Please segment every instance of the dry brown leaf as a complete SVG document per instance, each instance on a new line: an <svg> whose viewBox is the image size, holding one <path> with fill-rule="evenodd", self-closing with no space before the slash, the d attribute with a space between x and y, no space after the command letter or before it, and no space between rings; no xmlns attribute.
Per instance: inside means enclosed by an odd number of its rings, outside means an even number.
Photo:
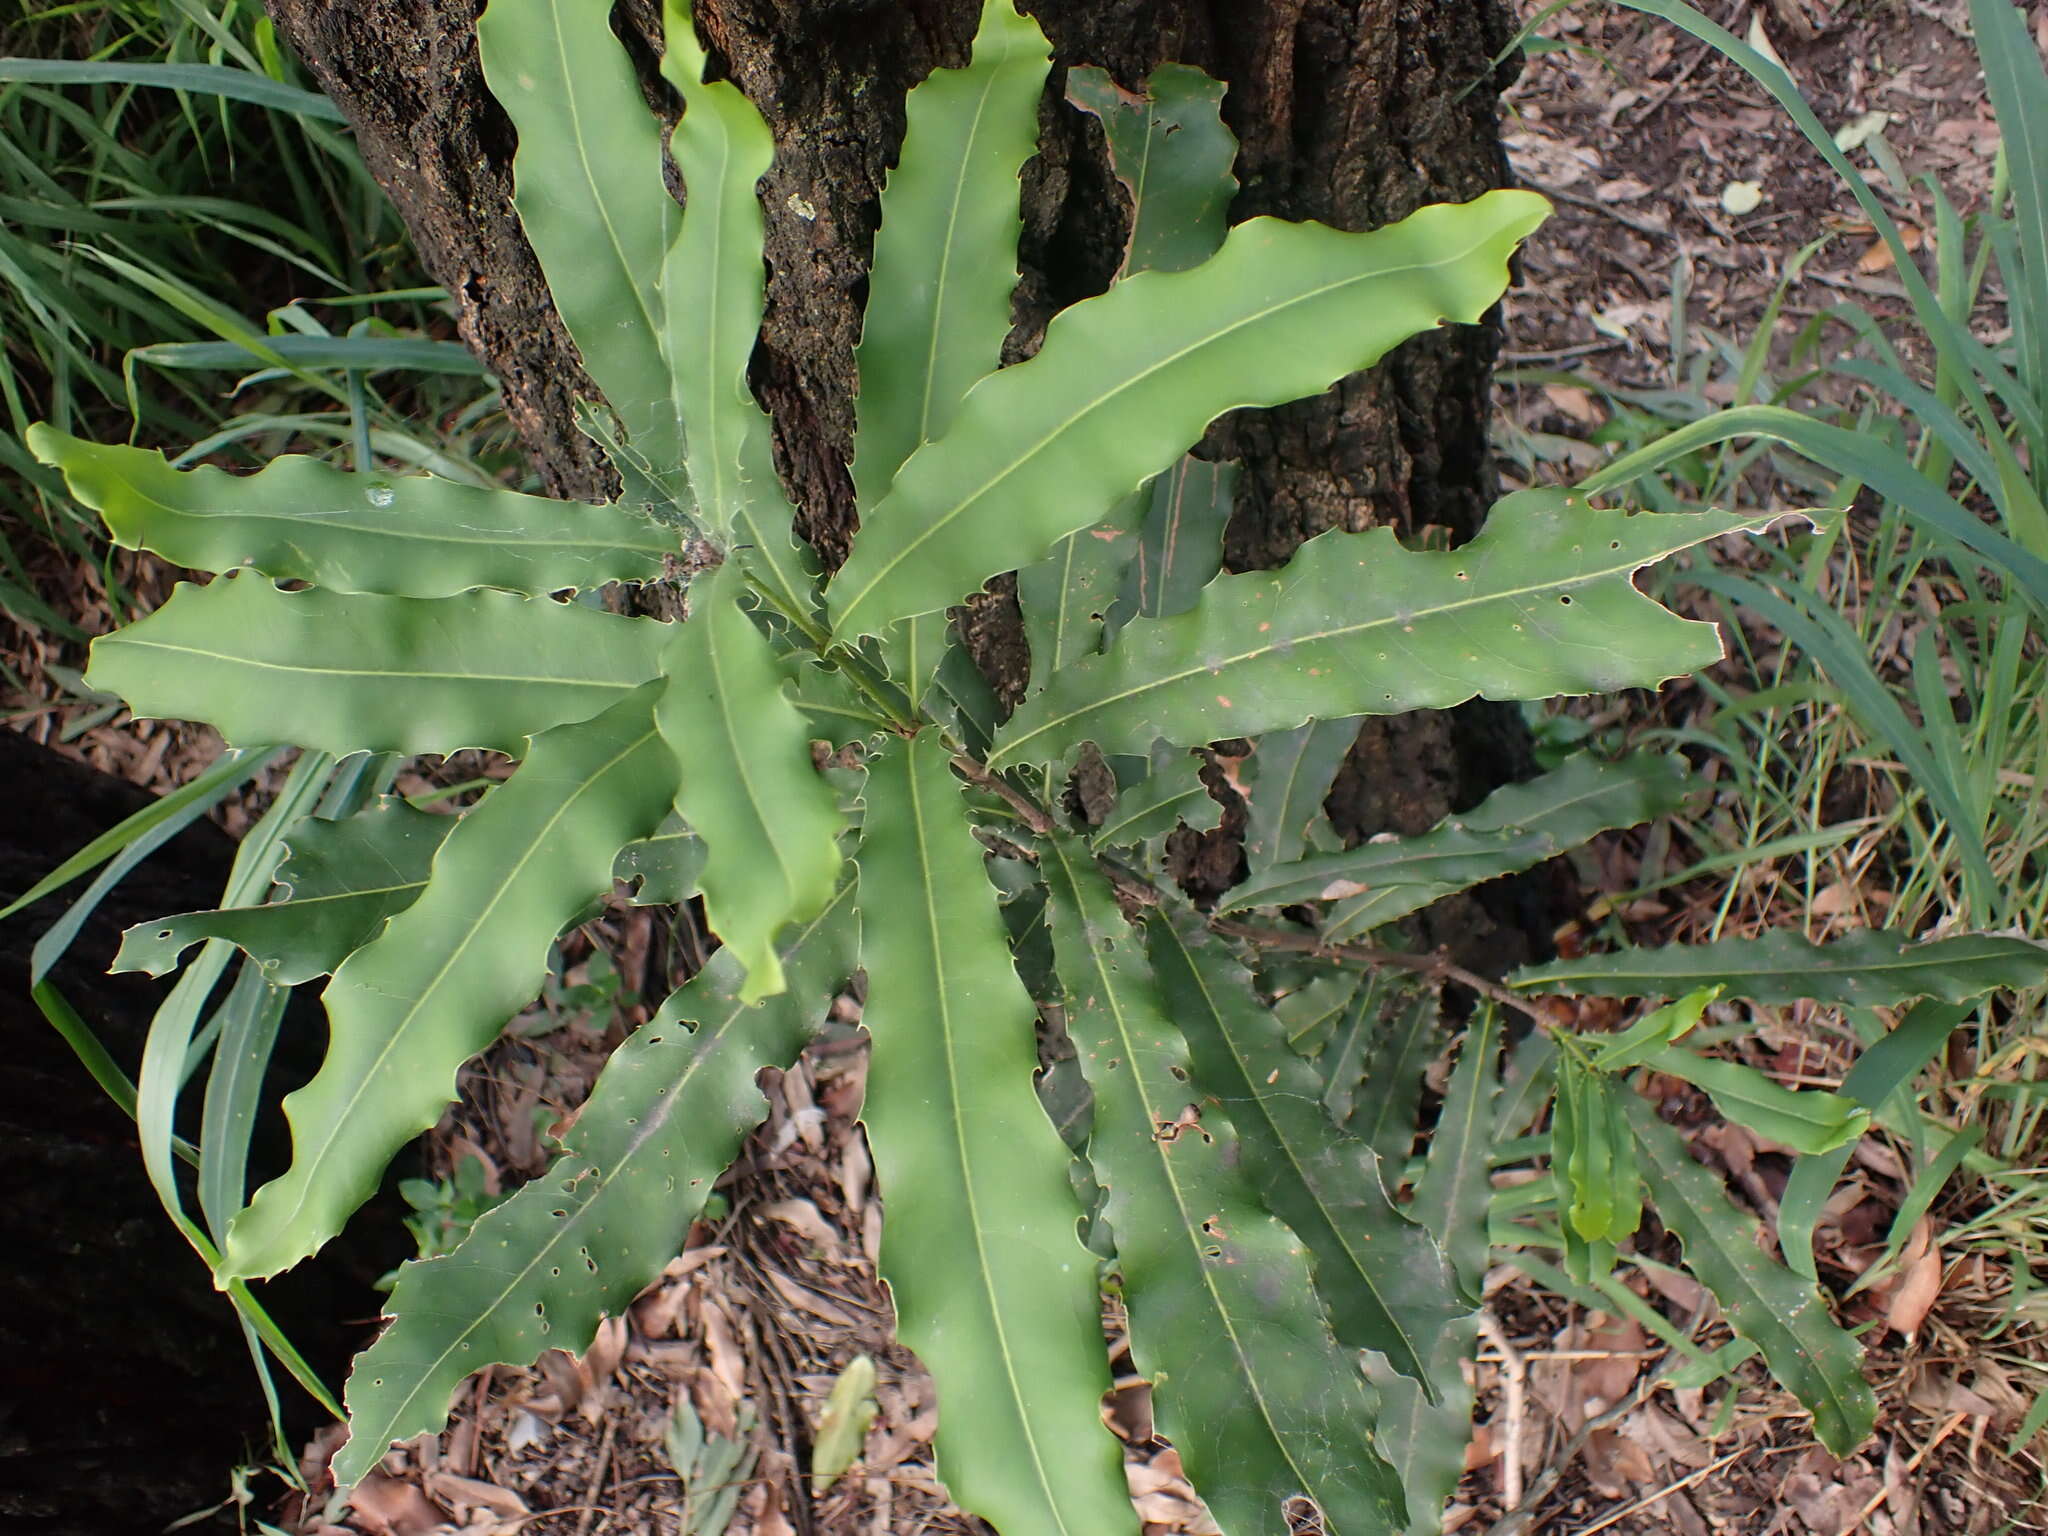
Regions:
<svg viewBox="0 0 2048 1536"><path fill-rule="evenodd" d="M605 1389L623 1359L629 1338L629 1330L625 1316L612 1316L600 1322L590 1347L577 1365L583 1392L578 1406L594 1423L600 1412Z"/></svg>
<svg viewBox="0 0 2048 1536"><path fill-rule="evenodd" d="M1464 1453L1463 1464L1465 1472L1472 1472L1488 1466L1500 1456L1500 1450L1495 1444L1491 1425L1487 1423L1475 1424Z"/></svg>
<svg viewBox="0 0 2048 1536"><path fill-rule="evenodd" d="M1713 1460L1713 1450L1702 1437L1669 1413L1652 1403L1646 1403L1629 1416L1625 1426L1627 1432L1641 1441L1652 1453L1690 1471L1706 1466Z"/></svg>
<svg viewBox="0 0 2048 1536"><path fill-rule="evenodd" d="M697 1405L708 1429L729 1439L736 1437L738 1408L745 1395L746 1359L737 1342L734 1324L722 1301L715 1296L702 1297L702 1323L710 1370L694 1383L700 1388Z"/></svg>
<svg viewBox="0 0 2048 1536"><path fill-rule="evenodd" d="M783 1300L792 1307L839 1327L852 1328L858 1326L858 1321L851 1312L778 1271L767 1269L763 1272Z"/></svg>
<svg viewBox="0 0 2048 1536"><path fill-rule="evenodd" d="M446 1520L446 1514L434 1505L415 1484L373 1470L357 1487L347 1500L353 1515L352 1522L368 1536L425 1536Z"/></svg>
<svg viewBox="0 0 2048 1536"><path fill-rule="evenodd" d="M1581 1422L1624 1400L1634 1387L1642 1365L1640 1354L1646 1341L1642 1327L1631 1318L1609 1322L1585 1335L1584 1348L1593 1351L1614 1351L1609 1357L1572 1362L1573 1392Z"/></svg>
<svg viewBox="0 0 2048 1536"><path fill-rule="evenodd" d="M489 1482L444 1471L428 1473L424 1480L426 1491L437 1501L460 1515L465 1509L486 1511L501 1518L515 1518L530 1513L528 1503L517 1493Z"/></svg>
<svg viewBox="0 0 2048 1536"><path fill-rule="evenodd" d="M1605 419L1605 412L1600 409L1590 392L1583 388L1571 385L1546 384L1541 391L1550 403L1572 419L1585 426L1599 426Z"/></svg>
<svg viewBox="0 0 2048 1536"><path fill-rule="evenodd" d="M1637 201L1650 195L1654 189L1635 177L1625 176L1598 184L1593 194L1596 200L1604 204L1612 204Z"/></svg>
<svg viewBox="0 0 2048 1536"><path fill-rule="evenodd" d="M1612 1428L1592 1430L1582 1452L1588 1476L1596 1488L1609 1498L1621 1498L1629 1493L1631 1484L1647 1484L1656 1479L1657 1469L1646 1448L1635 1440Z"/></svg>
<svg viewBox="0 0 2048 1536"><path fill-rule="evenodd" d="M813 1201L801 1197L770 1202L761 1208L762 1215L793 1227L820 1253L827 1256L835 1254L839 1247L839 1234L824 1218Z"/></svg>
<svg viewBox="0 0 2048 1536"><path fill-rule="evenodd" d="M780 1500L772 1489L764 1508L754 1517L753 1528L755 1536L797 1536L783 1509Z"/></svg>
<svg viewBox="0 0 2048 1536"><path fill-rule="evenodd" d="M863 1137L856 1135L848 1138L839 1158L839 1182L847 1213L857 1219L863 1214L872 1175L872 1162Z"/></svg>
<svg viewBox="0 0 2048 1536"><path fill-rule="evenodd" d="M1896 1276L1887 1283L1886 1325L1911 1343L1941 1290L1944 1264L1941 1249L1932 1240L1932 1226L1930 1217L1922 1216L1915 1225L1904 1250Z"/></svg>

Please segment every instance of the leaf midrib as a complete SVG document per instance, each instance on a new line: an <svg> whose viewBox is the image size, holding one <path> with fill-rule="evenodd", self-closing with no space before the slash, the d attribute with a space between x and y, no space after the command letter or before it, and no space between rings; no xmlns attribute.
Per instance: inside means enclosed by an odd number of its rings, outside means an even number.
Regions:
<svg viewBox="0 0 2048 1536"><path fill-rule="evenodd" d="M521 874L548 841L556 826L626 760L659 736L652 724L645 733L615 753L560 803L538 831L528 839L526 847L444 959L439 969L418 993L359 1076L356 1085L342 1102L340 1112L329 1115L329 1130L312 1158L302 1162L306 1170L297 1200L284 1217L273 1221L273 1230L286 1230L301 1217L316 1183L315 1173L324 1165L343 1126L353 1122L356 1107L431 998L441 988L461 957L470 949ZM303 1165L295 1156L293 1170Z"/></svg>
<svg viewBox="0 0 2048 1536"><path fill-rule="evenodd" d="M1565 589L1574 589L1632 573L1698 541L1690 538L1669 548L1641 554L1626 553L1621 560L1582 572L1509 588L1475 591L1474 595L1272 640L1219 660L1195 662L1181 670L1149 677L1116 693L1096 697L1046 721L1026 734L1000 746L988 756L990 765L1013 755L1020 745L1042 734L1135 697L1205 674L1214 676L1231 667L1306 646L1342 639L1396 624L1408 630L1423 622L1436 622L1467 609L1521 600ZM1249 573L1230 579L1284 587L1285 568L1276 573ZM1375 529L1354 537L1366 538L1385 533L1384 543L1395 543L1391 530ZM1468 560L1482 557L1492 551L1472 552L1469 544L1464 552ZM1167 625L1184 616L1148 621Z"/></svg>
<svg viewBox="0 0 2048 1536"><path fill-rule="evenodd" d="M152 639L140 639L124 633L105 638L112 645L191 656L248 669L298 675L461 683L487 683L595 689L628 693L649 680L614 681L608 679L418 670L395 670L288 664Z"/></svg>
<svg viewBox="0 0 2048 1536"><path fill-rule="evenodd" d="M415 526L356 521L353 517L315 512L291 513L244 507L215 510L171 504L144 490L136 480L126 479L122 483L137 500L171 518L205 522L230 521L280 524L295 529L334 529L358 539L368 538L455 545L511 545L514 554L591 550L614 552L656 552L668 548L657 533L650 544L634 544L606 538L587 539L535 533L517 526L495 529L461 528L475 537L464 537L443 525L415 530ZM549 504L567 507L584 504L563 500ZM454 484L431 479L432 486ZM254 480L261 476L228 478Z"/></svg>
<svg viewBox="0 0 2048 1536"><path fill-rule="evenodd" d="M1359 1261L1357 1252L1340 1226L1323 1209L1322 1196L1296 1152L1292 1140L1270 1114L1265 1096L1261 1094L1230 1032L1224 1025L1222 1012L1211 987L1171 924L1166 927L1200 993L1205 1007L1237 1071L1241 1087L1277 1146L1282 1152L1334 1238L1350 1260L1350 1268L1358 1283L1370 1294L1394 1335L1402 1340L1418 1377L1427 1370L1424 1354L1397 1319L1397 1314L1370 1271ZM1332 1145L1351 1139L1333 1132Z"/></svg>
<svg viewBox="0 0 2048 1536"><path fill-rule="evenodd" d="M1241 1373L1275 1448L1303 1489L1314 1489L1318 1480L1305 1471L1294 1457L1291 1439L1276 1422L1262 1383L1262 1377L1216 1285L1195 1234L1203 1221L1190 1207L1165 1142L1154 1136L1152 1141L1181 1219L1176 1233L1186 1236L1193 1253L1194 1265L1241 1368ZM1149 1125L1155 1127L1172 1123L1175 1114L1161 1115L1138 1066L1140 1047L1127 1026L1124 1010L1115 985L1094 947L1084 945L1101 993L1109 1007L1127 1061L1131 1063L1131 1081L1140 1098ZM1080 885L1061 840L1054 838L1051 844L1084 925L1088 911L1080 896Z"/></svg>
<svg viewBox="0 0 2048 1536"><path fill-rule="evenodd" d="M517 1270L478 1318L438 1355L399 1407L382 1417L386 1425L403 1419L434 1372L450 1358L463 1343L493 1318L509 1296L567 1240L606 1190L633 1168L636 1158L672 1116L690 1079L715 1058L711 1050L695 1050L669 1092L663 1095L659 1112L646 1118L645 1129L637 1133L609 1169L601 1171L588 1199L571 1214L524 1268ZM706 1042L722 1036L739 1019L752 1012L752 1008L730 999L730 1007L709 1035L702 1020L692 1038ZM805 928L786 953L793 954L816 933L856 888L848 883L819 917ZM558 1166L550 1164L548 1176L556 1174ZM595 1167L592 1159L582 1158L582 1162Z"/></svg>
<svg viewBox="0 0 2048 1536"><path fill-rule="evenodd" d="M1107 408L1110 402L1191 355L1227 340L1237 332L1300 305L1312 303L1356 284L1397 278L1412 272L1435 270L1456 265L1501 237L1497 228L1470 245L1434 259L1360 272L1257 310L1163 356L1104 391L1086 398L1080 407L1029 444L1003 468L980 481L974 490L950 507L925 519L923 528L878 570L841 610L840 629L849 629L852 616L897 567L1020 469L1051 450L1056 441L1079 422ZM1158 273L1161 282L1184 275L1179 273ZM1014 366L1026 368L1036 357ZM997 370L989 379L1012 370ZM1055 323L1074 309L1054 317ZM1207 263L1188 272L1202 271ZM895 498L894 491L882 504Z"/></svg>
<svg viewBox="0 0 2048 1536"><path fill-rule="evenodd" d="M936 863L934 829L927 820L924 790L913 751L904 752L904 768L919 863L924 873L922 887L934 982L933 1001L941 1031L948 1097L954 1109L950 1121L976 1258L976 1273L1000 1347L1004 1374L1046 1508L1063 1531L1068 1529L1063 1504L1048 1473L1035 1420L1025 1411L1026 1396L1019 1377L1005 1312L997 1295L967 1143L957 1055L957 1041L947 981L946 951L934 896Z"/></svg>

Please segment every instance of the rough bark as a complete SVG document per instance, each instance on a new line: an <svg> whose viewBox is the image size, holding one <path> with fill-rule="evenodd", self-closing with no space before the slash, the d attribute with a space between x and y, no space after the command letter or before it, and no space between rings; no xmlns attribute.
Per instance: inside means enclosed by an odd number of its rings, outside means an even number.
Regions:
<svg viewBox="0 0 2048 1536"><path fill-rule="evenodd" d="M1230 83L1224 111L1240 141L1238 219L1264 213L1367 229L1431 201L1467 199L1504 182L1493 62L1512 32L1502 0L1038 0L1027 5L1053 41L1057 64L1098 63L1132 86L1163 60L1191 62ZM776 421L778 461L807 533L831 564L842 558L854 525L848 460L854 414L853 357L881 183L901 141L904 92L935 65L962 61L979 0L699 0L698 25L714 56L769 119L779 155L761 190L768 223L769 303L752 379ZM563 495L601 495L608 476L572 423L570 400L589 391L510 206L512 131L484 90L474 45L475 0L266 0L281 32L353 123L367 160L413 230L426 265L455 295L463 335L504 383L507 407L550 485ZM1236 568L1277 564L1314 532L1389 523L1411 536L1432 528L1469 538L1494 491L1484 434L1493 333L1463 327L1418 338L1385 364L1312 402L1225 419L1202 450L1246 463L1227 553ZM1057 68L1043 105L1041 154L1025 175L1023 261L1011 355L1028 354L1051 312L1108 284L1124 217L1094 121L1065 106ZM1351 835L1420 828L1527 768L1516 722L1491 708L1370 727L1330 809ZM651 59L658 34L657 0L621 0L613 24ZM973 622L999 670L1016 632L997 598Z"/></svg>

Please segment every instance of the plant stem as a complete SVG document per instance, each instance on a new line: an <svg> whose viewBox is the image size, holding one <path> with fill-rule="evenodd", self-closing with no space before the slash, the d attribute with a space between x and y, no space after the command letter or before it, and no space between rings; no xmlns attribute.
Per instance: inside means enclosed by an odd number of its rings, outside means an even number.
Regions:
<svg viewBox="0 0 2048 1536"><path fill-rule="evenodd" d="M1408 970L1431 978L1456 982L1495 1002L1518 1011L1547 1028L1550 1021L1540 1009L1504 987L1453 963L1445 953L1419 954L1348 943L1332 943L1313 935L1246 924L1223 918L1212 918L1209 925L1214 931L1241 938L1260 947L1302 953L1374 967L1389 967Z"/></svg>

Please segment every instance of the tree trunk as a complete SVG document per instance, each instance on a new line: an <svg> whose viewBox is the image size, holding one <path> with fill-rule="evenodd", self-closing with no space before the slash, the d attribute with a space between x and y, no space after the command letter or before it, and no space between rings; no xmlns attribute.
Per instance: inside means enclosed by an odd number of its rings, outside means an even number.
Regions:
<svg viewBox="0 0 2048 1536"><path fill-rule="evenodd" d="M1267 213L1361 230L1392 221L1431 201L1463 201L1505 182L1494 61L1512 34L1503 0L1026 0L1055 47L1056 64L1098 63L1134 87L1161 61L1189 62L1230 83L1224 113L1241 142L1235 219ZM799 525L831 565L843 558L855 522L848 463L854 418L853 361L880 186L901 142L904 92L934 66L963 60L980 7L977 0L698 0L697 23L715 58L768 118L778 157L761 190L768 228L768 308L752 381L775 420L779 469L799 508ZM463 336L503 383L507 408L550 486L561 495L601 499L609 485L602 459L572 424L571 400L590 392L510 205L513 130L485 92L474 45L474 0L267 0L282 33L354 125L367 161L413 230L426 265L455 297ZM1202 449L1246 464L1227 544L1232 567L1274 566L1317 531L1390 523L1411 538L1431 528L1470 538L1493 494L1485 431L1494 333L1464 326L1425 335L1318 400L1226 418ZM1095 121L1063 104L1064 71L1055 68L1043 106L1041 155L1025 173L1025 230L1011 356L1028 354L1054 310L1105 287L1118 263L1125 216ZM1518 715L1491 706L1376 723L1367 729L1329 808L1349 836L1418 831L1528 768ZM1469 902L1433 919L1431 938L1502 965L1515 949ZM651 66L659 35L657 0L620 0L614 24L644 55L650 101L663 97ZM975 627L1005 628L999 602Z"/></svg>

